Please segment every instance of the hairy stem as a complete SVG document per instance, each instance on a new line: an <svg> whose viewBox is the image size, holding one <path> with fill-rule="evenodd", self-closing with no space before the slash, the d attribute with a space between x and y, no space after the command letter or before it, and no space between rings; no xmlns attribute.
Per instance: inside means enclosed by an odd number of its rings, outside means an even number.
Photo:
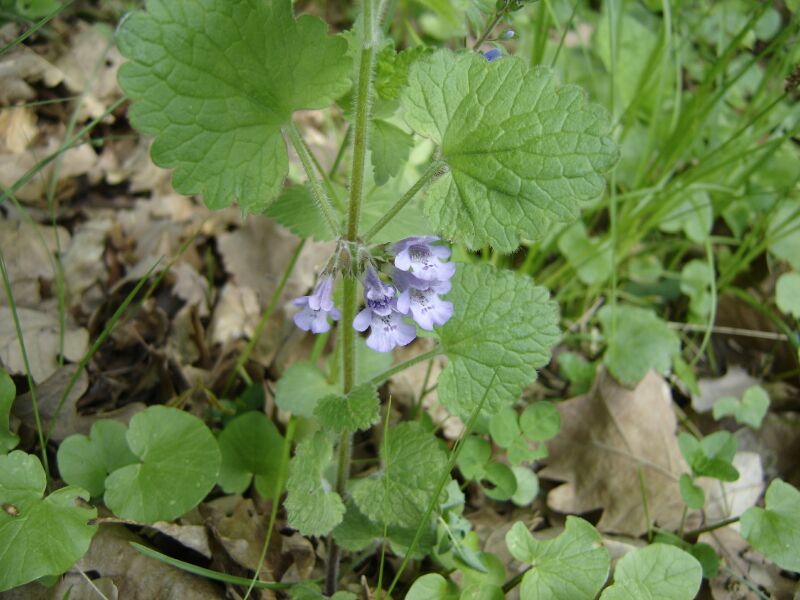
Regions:
<svg viewBox="0 0 800 600"><path fill-rule="evenodd" d="M340 233L340 229L335 218L332 206L330 200L322 183L315 173L314 164L310 151L297 128L297 127L292 121L285 129L296 151L308 178L315 203L331 231L334 237L338 237Z"/></svg>
<svg viewBox="0 0 800 600"><path fill-rule="evenodd" d="M377 41L375 0L364 0L362 10L361 49L356 86L353 153L345 239L350 242L357 242L366 164L366 155L372 91L372 81ZM354 387L356 370L355 357L355 335L351 325L355 316L357 301L357 280L349 273L344 279L344 292L343 313L341 322L343 362L343 391L346 395ZM338 459L335 489L344 498L349 475L352 445L351 434L342 434L338 449ZM340 557L341 551L330 535L328 545L329 551L326 569L325 592L332 596L337 588Z"/></svg>
<svg viewBox="0 0 800 600"><path fill-rule="evenodd" d="M492 19L487 26L484 31L472 47L473 50L478 50L482 44L483 44L506 13L509 3L506 1L502 9L496 11Z"/></svg>
<svg viewBox="0 0 800 600"><path fill-rule="evenodd" d="M368 242L372 238L399 213L418 192L433 179L440 170L445 166L445 162L441 160L437 160L430 164L426 170L414 185L384 214L364 236L364 240Z"/></svg>

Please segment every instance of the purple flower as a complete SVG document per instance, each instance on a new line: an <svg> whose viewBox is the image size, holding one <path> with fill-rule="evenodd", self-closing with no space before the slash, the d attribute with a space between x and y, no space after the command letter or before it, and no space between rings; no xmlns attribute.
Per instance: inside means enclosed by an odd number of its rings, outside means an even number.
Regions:
<svg viewBox="0 0 800 600"><path fill-rule="evenodd" d="M455 264L444 262L440 259L447 259L450 255L450 249L442 245L434 245L430 243L440 239L431 235L423 237L410 237L396 243L392 248L396 256L394 263L397 268L403 271L411 271L416 278L428 281L436 280L441 281L449 280L455 271Z"/></svg>
<svg viewBox="0 0 800 600"><path fill-rule="evenodd" d="M514 38L516 33L514 29L508 29L501 35L502 39L507 40Z"/></svg>
<svg viewBox="0 0 800 600"><path fill-rule="evenodd" d="M392 286L387 285L382 282L374 268L369 264L366 269L363 283L364 287L365 302L368 308L380 316L388 316L392 311L392 304L396 291Z"/></svg>
<svg viewBox="0 0 800 600"><path fill-rule="evenodd" d="M440 299L438 294L446 293L451 289L450 281L425 281L403 271L395 270L394 275L394 281L401 293L397 301L397 310L405 315L410 312L412 317L421 328L432 331L434 325L443 325L449 320L453 313L453 306L451 302Z"/></svg>
<svg viewBox="0 0 800 600"><path fill-rule="evenodd" d="M403 316L397 311L394 300L390 304L390 310L388 314L382 315L367 307L360 311L353 321L353 328L363 333L367 328L372 328L366 342L368 347L379 352L389 352L397 346L405 346L416 338L416 328L403 320Z"/></svg>
<svg viewBox="0 0 800 600"><path fill-rule="evenodd" d="M492 62L499 59L503 57L503 53L501 49L497 48L493 48L482 54L488 62Z"/></svg>
<svg viewBox="0 0 800 600"><path fill-rule="evenodd" d="M306 331L310 331L315 334L327 332L330 328L328 317L335 321L341 317L340 311L334 307L332 295L333 289L333 277L325 276L318 283L312 295L295 298L292 302L295 306L303 307L303 309L294 315L293 320L297 327Z"/></svg>

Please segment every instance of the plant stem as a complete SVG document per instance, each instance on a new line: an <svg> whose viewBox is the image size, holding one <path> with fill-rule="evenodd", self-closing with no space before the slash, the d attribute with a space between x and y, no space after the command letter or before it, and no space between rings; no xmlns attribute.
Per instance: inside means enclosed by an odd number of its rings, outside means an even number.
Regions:
<svg viewBox="0 0 800 600"><path fill-rule="evenodd" d="M686 539L693 539L704 533L707 533L727 526L739 522L740 516L731 517L715 523L686 532L683 538Z"/></svg>
<svg viewBox="0 0 800 600"><path fill-rule="evenodd" d="M398 364L371 379L370 383L377 386L388 380L392 376L416 364L432 359L443 353L442 347L438 346L429 351L409 359Z"/></svg>
<svg viewBox="0 0 800 600"><path fill-rule="evenodd" d="M340 229L334 216L333 209L323 185L315 174L314 167L310 151L297 128L292 121L285 129L299 157L308 178L316 205L330 229L334 237L338 237L340 233Z"/></svg>
<svg viewBox="0 0 800 600"><path fill-rule="evenodd" d="M364 236L366 243L370 240L402 210L408 203L442 168L446 163L441 160L436 160L430 164L426 170L418 180L373 226Z"/></svg>
<svg viewBox="0 0 800 600"><path fill-rule="evenodd" d="M372 91L372 80L377 42L375 0L364 0L362 10L361 49L356 90L354 129L354 140L345 239L349 242L357 242L366 164L366 155ZM348 394L354 386L356 369L355 358L355 335L352 326L357 304L357 281L351 273L344 276L343 313L340 328L342 335L343 373L343 393ZM349 476L352 445L351 434L343 433L339 443L335 491L344 497ZM339 565L341 552L333 537L329 536L325 589L327 595L333 595L337 589Z"/></svg>
<svg viewBox="0 0 800 600"><path fill-rule="evenodd" d="M502 585L502 590L505 596L518 585L520 584L525 574L534 567L528 567L508 581Z"/></svg>
<svg viewBox="0 0 800 600"><path fill-rule="evenodd" d="M478 50L492 32L501 19L506 13L508 2L506 2L501 10L496 11L493 18L482 34L474 44L472 48L474 50Z"/></svg>

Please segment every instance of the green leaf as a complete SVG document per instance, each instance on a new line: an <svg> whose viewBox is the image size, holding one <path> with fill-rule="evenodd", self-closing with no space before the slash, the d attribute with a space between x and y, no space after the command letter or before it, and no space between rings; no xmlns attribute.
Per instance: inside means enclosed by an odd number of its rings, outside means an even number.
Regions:
<svg viewBox="0 0 800 600"><path fill-rule="evenodd" d="M375 184L384 185L388 179L397 175L401 170L408 158L410 151L413 146L413 136L387 121L379 120L374 120L371 125L369 145L374 173Z"/></svg>
<svg viewBox="0 0 800 600"><path fill-rule="evenodd" d="M680 493L685 504L692 509L702 509L705 503L704 489L694 483L690 475L684 473L680 475L679 483Z"/></svg>
<svg viewBox="0 0 800 600"><path fill-rule="evenodd" d="M612 273L613 265L611 246L596 238L589 238L585 227L581 221L575 223L564 231L559 238L558 243L559 249L576 272L580 280L587 285L600 285L609 279Z"/></svg>
<svg viewBox="0 0 800 600"><path fill-rule="evenodd" d="M717 431L699 441L692 435L686 432L679 433L678 438L679 449L692 470L695 476L707 476L726 481L736 481L740 475L732 463L737 447L736 439L731 433L724 431Z"/></svg>
<svg viewBox="0 0 800 600"><path fill-rule="evenodd" d="M262 496L270 498L279 475L280 459L284 441L273 422L260 412L250 411L238 416L229 422L219 436L218 441L221 454L221 464L217 481L221 488L228 494L242 493L249 487L254 476L256 488Z"/></svg>
<svg viewBox="0 0 800 600"><path fill-rule="evenodd" d="M304 185L292 185L284 189L275 201L267 207L264 214L300 237L305 238L311 238L321 241L328 241L334 239L331 229L317 207L309 188ZM334 206L333 211L337 218L341 221L341 214Z"/></svg>
<svg viewBox="0 0 800 600"><path fill-rule="evenodd" d="M247 0L233 3L226 0L150 0L145 11L137 11L123 20L116 36L121 53L131 61L120 69L119 82L133 102L128 114L136 129L156 137L151 152L155 164L174 169L173 186L184 195L202 194L208 207L223 208L236 198L244 211L260 211L274 200L288 171L288 157L281 131L296 110L326 107L350 88L350 60L345 56L347 45L344 39L326 36L324 22L309 16L293 18L290 0Z"/></svg>
<svg viewBox="0 0 800 600"><path fill-rule="evenodd" d="M329 384L325 375L321 370L309 361L301 361L293 364L286 370L276 384L275 395L275 402L279 408L296 415L309 418L313 418L315 408L320 399L338 392L338 386Z"/></svg>
<svg viewBox="0 0 800 600"><path fill-rule="evenodd" d="M690 312L694 320L703 321L710 314L712 307L711 287L714 275L708 263L700 260L691 260L682 269L680 286L681 292L687 295L690 299Z"/></svg>
<svg viewBox="0 0 800 600"><path fill-rule="evenodd" d="M509 500L517 491L517 480L515 475L509 466L501 463L494 462L487 465L481 477L480 484L486 496L494 500L501 501Z"/></svg>
<svg viewBox="0 0 800 600"><path fill-rule="evenodd" d="M794 272L790 272L782 274L776 283L776 303L778 308L786 314L791 315L800 320L800 273Z"/></svg>
<svg viewBox="0 0 800 600"><path fill-rule="evenodd" d="M488 415L514 403L520 396L523 388L536 379L536 369L548 363L552 347L559 338L557 304L550 299L546 289L535 285L529 277L495 269L487 265L480 266L460 264L452 280L452 289L446 298L454 304L454 315L439 331L441 343L450 361L438 379L438 398L450 411L466 419L485 397L483 412Z"/></svg>
<svg viewBox="0 0 800 600"><path fill-rule="evenodd" d="M46 477L40 462L35 456L19 451L14 451L7 455L0 456L0 561L0 591L4 591L45 576L61 575L86 553L97 527L87 523L98 515L96 509L81 505L77 499L89 500L89 493L75 485L62 488L45 497Z"/></svg>
<svg viewBox="0 0 800 600"><path fill-rule="evenodd" d="M562 375L570 381L570 386L569 390L570 396L580 395L586 392L590 389L595 377L596 369L595 363L588 361L578 354L571 352L565 352L558 355L557 361Z"/></svg>
<svg viewBox="0 0 800 600"><path fill-rule="evenodd" d="M302 440L297 447L295 455L290 464L287 482L287 498L285 504L289 525L304 535L322 536L331 532L342 520L345 509L342 499L332 488L324 476L325 470L331 462L333 454L333 448L330 440L323 432L318 432Z"/></svg>
<svg viewBox="0 0 800 600"><path fill-rule="evenodd" d="M9 417L12 405L16 396L16 389L12 378L4 371L0 368L0 455L6 454L18 445L19 441L19 436L10 431Z"/></svg>
<svg viewBox="0 0 800 600"><path fill-rule="evenodd" d="M594 598L605 582L608 575L610 562L608 553L597 530L583 519L568 515L565 529L559 536L551 540L541 541L534 538L522 522L516 522L506 535L506 545L516 560L533 565L523 576L519 597L529 600L574 600Z"/></svg>
<svg viewBox="0 0 800 600"><path fill-rule="evenodd" d="M379 421L379 400L377 390L374 385L367 383L356 387L346 396L335 394L327 396L321 399L314 410L314 414L323 428L336 433L351 432L368 429Z"/></svg>
<svg viewBox="0 0 800 600"><path fill-rule="evenodd" d="M516 411L512 407L508 406L503 408L492 417L489 423L489 431L494 442L501 447L508 448L521 436L521 432L518 421L519 417Z"/></svg>
<svg viewBox="0 0 800 600"><path fill-rule="evenodd" d="M405 422L390 429L384 434L389 437L381 445L382 471L375 475L352 483L352 496L359 509L373 521L406 527L414 527L419 523L433 497L439 479L447 467L447 456L439 446L437 439L417 422Z"/></svg>
<svg viewBox="0 0 800 600"><path fill-rule="evenodd" d="M609 120L604 108L586 102L586 94L575 86L558 86L551 71L540 67L531 69L521 60L511 56L489 63L480 53L439 50L411 66L408 86L402 98L407 122L416 133L432 139L441 149L441 157L449 166L449 172L432 184L424 207L435 229L449 238L459 238L472 250L489 244L507 253L517 248L521 238L535 240L544 237L556 223L574 222L578 215L579 203L602 195L606 183L601 174L611 169L618 159L618 150L609 136Z"/></svg>
<svg viewBox="0 0 800 600"><path fill-rule="evenodd" d="M745 424L755 429L759 429L770 404L769 394L761 387L756 385L746 389L741 401L730 397L721 398L714 403L713 410L714 419L718 420L725 416L733 416L739 424Z"/></svg>
<svg viewBox="0 0 800 600"><path fill-rule="evenodd" d="M556 436L561 428L561 416L553 403L546 401L538 401L527 407L520 417L520 426L526 438L533 441L543 441L548 440Z"/></svg>
<svg viewBox="0 0 800 600"><path fill-rule="evenodd" d="M126 439L126 425L116 421L104 419L93 424L88 437L80 434L72 435L63 440L58 450L57 457L58 467L62 478L66 483L84 488L94 497L100 497L105 490L105 480L108 475L118 469L138 462L137 457L131 452Z"/></svg>
<svg viewBox="0 0 800 600"><path fill-rule="evenodd" d="M152 522L177 518L195 506L210 492L217 480L221 459L219 448L213 434L199 418L180 410L164 406L152 406L131 418L126 437L129 448L141 461L115 470L105 481L105 503L118 517L144 522Z"/></svg>
<svg viewBox="0 0 800 600"><path fill-rule="evenodd" d="M535 472L528 467L516 466L511 467L516 479L516 490L510 500L518 506L529 506L538 494L539 488L539 481Z"/></svg>
<svg viewBox="0 0 800 600"><path fill-rule="evenodd" d="M680 348L680 340L676 333L669 328L666 323L657 317L652 311L632 306L617 306L616 311L610 306L605 306L598 313L608 344L604 357L604 362L615 377L623 384L634 385L640 381L651 368L663 374L667 373L671 365L672 357L678 355Z"/></svg>
<svg viewBox="0 0 800 600"><path fill-rule="evenodd" d="M16 0L16 10L20 15L29 19L38 19L46 16L52 13L62 5L58 0Z"/></svg>
<svg viewBox="0 0 800 600"><path fill-rule="evenodd" d="M487 441L480 437L472 435L465 439L457 460L457 464L463 476L467 479L480 479L483 475L486 465L491 457L491 446Z"/></svg>
<svg viewBox="0 0 800 600"><path fill-rule="evenodd" d="M408 592L406 596L406 600L458 600L459 596L459 589L452 581L448 580L436 573L429 573L415 580Z"/></svg>
<svg viewBox="0 0 800 600"><path fill-rule="evenodd" d="M765 498L765 508L751 507L741 516L741 532L743 537L756 549L781 568L800 573L800 491L780 479L775 479L768 487Z"/></svg>
<svg viewBox="0 0 800 600"><path fill-rule="evenodd" d="M606 589L601 596L601 600L627 600L634 598L645 600L693 600L698 591L702 580L702 569L700 563L691 555L675 546L657 543L628 553L618 562L614 574L614 585Z"/></svg>

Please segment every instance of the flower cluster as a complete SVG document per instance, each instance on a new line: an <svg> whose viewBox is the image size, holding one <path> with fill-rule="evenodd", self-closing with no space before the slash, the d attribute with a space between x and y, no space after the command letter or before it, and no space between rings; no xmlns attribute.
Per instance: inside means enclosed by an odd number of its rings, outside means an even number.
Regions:
<svg viewBox="0 0 800 600"><path fill-rule="evenodd" d="M436 244L440 238L426 236L405 238L391 247L394 265L390 272L391 284L384 283L370 258L363 272L363 281L365 306L356 316L352 325L359 332L371 329L366 341L369 347L380 352L388 352L397 346L405 346L416 338L416 327L405 319L409 317L420 327L426 330L445 324L453 314L453 304L441 299L440 295L450 291L450 280L455 271L455 264L447 261L450 256L450 248ZM327 275L322 277L311 295L295 299L293 303L304 308L294 316L294 323L303 330L321 333L330 330L328 319L338 320L341 314L333 305L333 276Z"/></svg>

